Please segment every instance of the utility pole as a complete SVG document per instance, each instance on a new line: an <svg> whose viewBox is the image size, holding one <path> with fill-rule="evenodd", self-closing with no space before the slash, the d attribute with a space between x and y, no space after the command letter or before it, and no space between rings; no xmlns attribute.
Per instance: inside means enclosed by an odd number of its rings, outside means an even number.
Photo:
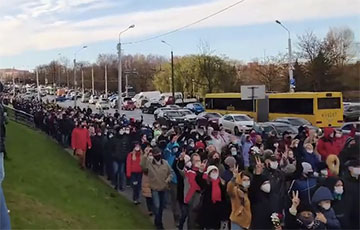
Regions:
<svg viewBox="0 0 360 230"><path fill-rule="evenodd" d="M108 96L108 88L107 73L107 65L105 65L105 97L107 100Z"/></svg>
<svg viewBox="0 0 360 230"><path fill-rule="evenodd" d="M172 84L172 95L175 101L175 90L174 75L174 68L173 55L173 51L171 51L171 68Z"/></svg>
<svg viewBox="0 0 360 230"><path fill-rule="evenodd" d="M59 66L58 79L58 86L61 87L61 65Z"/></svg>
<svg viewBox="0 0 360 230"><path fill-rule="evenodd" d="M92 82L92 95L96 94L95 93L94 88L94 72L93 65L91 70Z"/></svg>
<svg viewBox="0 0 360 230"><path fill-rule="evenodd" d="M39 77L38 70L34 70L36 71L36 78L37 90L38 100L41 101L40 90L39 81Z"/></svg>
<svg viewBox="0 0 360 230"><path fill-rule="evenodd" d="M15 98L16 94L15 79L14 72L15 71L15 67L13 67L12 75L13 87L13 95Z"/></svg>
<svg viewBox="0 0 360 230"><path fill-rule="evenodd" d="M81 72L82 86L82 95L84 95L84 76L83 69L81 66Z"/></svg>
<svg viewBox="0 0 360 230"><path fill-rule="evenodd" d="M68 90L69 88L69 73L67 67L66 69L66 73L67 85Z"/></svg>
<svg viewBox="0 0 360 230"><path fill-rule="evenodd" d="M128 97L128 75L126 72L125 77L125 79L126 83L125 81L126 89L125 87L126 93L126 97Z"/></svg>

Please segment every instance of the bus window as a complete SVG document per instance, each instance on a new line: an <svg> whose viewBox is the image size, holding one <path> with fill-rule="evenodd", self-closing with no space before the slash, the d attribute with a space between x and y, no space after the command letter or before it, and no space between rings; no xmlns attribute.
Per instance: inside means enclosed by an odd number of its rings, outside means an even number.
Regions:
<svg viewBox="0 0 360 230"><path fill-rule="evenodd" d="M318 98L318 109L337 109L341 108L340 98Z"/></svg>
<svg viewBox="0 0 360 230"><path fill-rule="evenodd" d="M278 98L271 98L273 99L269 99L269 112L272 113L280 113L301 114L313 114L313 99L311 98L307 99L289 98L280 99Z"/></svg>
<svg viewBox="0 0 360 230"><path fill-rule="evenodd" d="M207 98L206 97L205 102L206 109L224 110L228 110L228 108L233 108L230 110L245 111L253 111L253 102L250 100L242 100L239 98Z"/></svg>

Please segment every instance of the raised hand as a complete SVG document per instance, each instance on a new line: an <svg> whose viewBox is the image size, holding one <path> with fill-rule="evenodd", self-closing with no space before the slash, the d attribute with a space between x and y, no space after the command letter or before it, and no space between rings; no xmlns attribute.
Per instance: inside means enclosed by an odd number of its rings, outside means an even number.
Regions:
<svg viewBox="0 0 360 230"><path fill-rule="evenodd" d="M256 164L255 169L255 175L259 175L262 174L264 168L264 164L262 163L260 158L256 156L255 157Z"/></svg>
<svg viewBox="0 0 360 230"><path fill-rule="evenodd" d="M239 175L238 169L238 165L236 165L232 170L232 172L234 176L235 177L238 173Z"/></svg>
<svg viewBox="0 0 360 230"><path fill-rule="evenodd" d="M292 191L292 206L295 208L297 208L300 203L299 194L299 192L297 191Z"/></svg>
<svg viewBox="0 0 360 230"><path fill-rule="evenodd" d="M322 213L318 212L317 214L316 212L316 218L314 218L325 224L327 223L327 219L326 218Z"/></svg>

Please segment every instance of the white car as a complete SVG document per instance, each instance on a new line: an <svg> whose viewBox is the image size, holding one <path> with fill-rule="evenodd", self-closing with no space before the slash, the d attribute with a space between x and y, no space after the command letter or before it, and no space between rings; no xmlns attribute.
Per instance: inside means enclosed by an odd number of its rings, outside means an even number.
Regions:
<svg viewBox="0 0 360 230"><path fill-rule="evenodd" d="M99 98L98 96L91 95L89 100L89 104L96 104Z"/></svg>
<svg viewBox="0 0 360 230"><path fill-rule="evenodd" d="M183 116L184 116L186 121L190 123L194 123L195 124L197 119L197 115L192 112L191 110L187 109L180 109L176 111L180 112Z"/></svg>
<svg viewBox="0 0 360 230"><path fill-rule="evenodd" d="M101 110L106 110L110 109L110 108L109 104L107 100L100 100L96 103L95 107L96 109Z"/></svg>
<svg viewBox="0 0 360 230"><path fill-rule="evenodd" d="M239 134L240 131L244 131L246 132L250 131L253 127L255 123L254 120L247 115L245 114L229 114L225 115L219 119L219 124L220 124L226 129L224 130L228 130L232 133L236 135Z"/></svg>

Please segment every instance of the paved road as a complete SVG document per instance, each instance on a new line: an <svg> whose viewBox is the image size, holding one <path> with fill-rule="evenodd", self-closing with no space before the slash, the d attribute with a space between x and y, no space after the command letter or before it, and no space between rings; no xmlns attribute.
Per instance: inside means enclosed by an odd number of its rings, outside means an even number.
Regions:
<svg viewBox="0 0 360 230"><path fill-rule="evenodd" d="M139 109L137 109L133 111L121 111L129 118L141 119L141 115L143 115L144 123L147 124L152 124L155 120L153 115L151 114L142 114L141 110ZM81 109L90 107L93 111L93 112L97 112L98 110L94 107L96 106L91 104L85 103L81 103L79 99L78 99L76 103L76 105L80 107ZM74 101L68 100L64 102L58 102L59 105L63 107L73 107L74 105ZM115 113L115 109L104 110L105 113L113 114ZM50 100L54 100L55 98L55 96L46 96L43 100L49 99Z"/></svg>

